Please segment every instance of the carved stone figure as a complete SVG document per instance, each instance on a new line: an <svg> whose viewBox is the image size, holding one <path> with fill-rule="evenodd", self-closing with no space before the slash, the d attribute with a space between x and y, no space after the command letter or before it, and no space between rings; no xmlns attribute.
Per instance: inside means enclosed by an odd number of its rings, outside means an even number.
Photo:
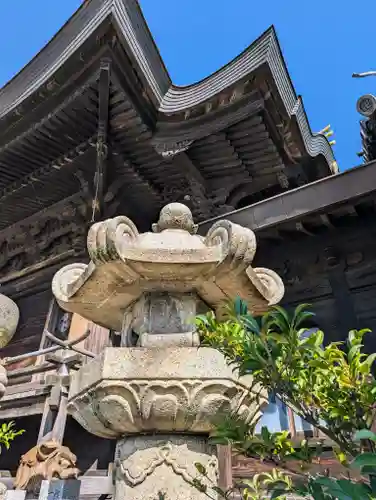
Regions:
<svg viewBox="0 0 376 500"><path fill-rule="evenodd" d="M35 493L39 490L42 480L61 479L70 479L78 477L79 471L76 467L77 457L67 447L63 446L56 441L52 440L40 444L34 447L21 457L14 484L15 489L20 489Z"/></svg>

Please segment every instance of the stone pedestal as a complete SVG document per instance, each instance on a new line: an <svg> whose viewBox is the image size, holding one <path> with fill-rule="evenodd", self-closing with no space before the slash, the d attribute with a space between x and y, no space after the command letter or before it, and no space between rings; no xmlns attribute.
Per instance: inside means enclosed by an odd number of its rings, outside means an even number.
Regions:
<svg viewBox="0 0 376 500"><path fill-rule="evenodd" d="M144 436L128 437L118 442L116 450L116 460L115 493L114 500L158 500L158 493L164 494L166 500L203 500L209 498L191 484L198 478L205 485L209 486L217 483L217 458L215 454L215 447L210 446L205 437L184 435L159 435L157 436ZM206 469L209 480L204 478L196 470L195 463L201 463Z"/></svg>
<svg viewBox="0 0 376 500"><path fill-rule="evenodd" d="M215 486L218 467L216 458L207 441L218 414L237 412L247 421L257 417L263 404L267 405L267 395L257 387L252 387L252 378L248 376L238 378L219 352L210 348L179 347L137 348L106 348L99 358L91 361L72 376L68 407L69 411L78 422L90 432L102 437L117 439L115 500L131 499L158 500L158 492L163 486L168 500L187 499L205 499L205 495L190 485L193 479L200 477L195 467L197 462L205 466Z"/></svg>
<svg viewBox="0 0 376 500"><path fill-rule="evenodd" d="M257 410L261 411L261 406L267 403L267 394L256 386L252 386L252 377L248 376L238 378L231 367L227 365L222 354L211 348L169 347L171 348L106 348L98 358L91 361L72 375L68 406L69 413L88 431L100 437L120 439L125 435L141 433L192 433L208 435L214 427L214 420L218 413L238 413L247 421L257 417Z"/></svg>

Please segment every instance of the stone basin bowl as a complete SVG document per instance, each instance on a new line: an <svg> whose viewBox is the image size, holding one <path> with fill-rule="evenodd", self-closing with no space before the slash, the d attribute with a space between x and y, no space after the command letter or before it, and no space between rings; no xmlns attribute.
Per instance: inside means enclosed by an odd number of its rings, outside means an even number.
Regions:
<svg viewBox="0 0 376 500"><path fill-rule="evenodd" d="M230 412L237 411L250 421L267 402L267 394L260 392L256 386L250 393L252 380L250 376L238 378L227 365L222 354L212 348L177 347L163 348L106 348L99 357L89 362L73 375L69 394L68 411L87 431L101 437L118 439L125 435L147 432L176 433L196 433L209 434L213 427L213 419L220 411ZM256 402L256 391L259 397Z"/></svg>

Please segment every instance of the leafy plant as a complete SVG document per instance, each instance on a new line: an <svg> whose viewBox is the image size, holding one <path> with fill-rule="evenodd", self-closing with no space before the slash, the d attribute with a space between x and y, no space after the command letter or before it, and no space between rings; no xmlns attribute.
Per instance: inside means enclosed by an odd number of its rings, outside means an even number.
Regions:
<svg viewBox="0 0 376 500"><path fill-rule="evenodd" d="M223 322L216 321L213 313L197 319L199 331L205 344L216 348L224 354L230 364L239 371L240 375L252 374L254 381L274 394L298 415L336 443L341 451L354 457L358 451L352 439L354 432L371 426L374 416L374 405L376 393L376 383L372 375L372 367L376 354L368 356L362 353L362 338L369 330L350 331L346 344L339 342L334 342L324 346L324 333L319 330L308 336L307 329L302 324L314 314L306 311L306 305L298 306L292 315L280 307L275 307L259 320L251 316L242 302L238 300L233 308L228 310L227 320Z"/></svg>
<svg viewBox="0 0 376 500"><path fill-rule="evenodd" d="M261 427L260 433L256 435L256 422L248 423L242 417L235 414L223 417L221 422L216 427L211 436L211 442L214 444L231 444L233 452L249 457L259 459L274 466L288 468L287 461L300 461L300 471L306 470L309 464L311 464L314 458L319 458L323 451L323 446L321 441L312 443L305 439L301 440L299 444L293 444L288 431L270 432L266 426ZM294 470L294 475L300 472Z"/></svg>
<svg viewBox="0 0 376 500"><path fill-rule="evenodd" d="M312 463L322 452L322 444L303 441L297 446L293 445L287 432L271 433L264 427L259 435L255 436L255 422L249 425L236 415L228 416L218 425L214 434L214 440L219 443L230 442L235 451L247 456L254 457L279 467L283 466L285 472L289 470L288 460L298 460L301 464L300 481L296 482L296 470L293 483L288 475L279 481L280 470L274 469L269 478L266 474L256 475L250 490L250 499L263 498L261 491L272 490L272 499L291 491L318 499L376 499L376 438L371 429L376 409L376 383L372 373L372 369L376 354L367 355L362 352L364 335L370 330L350 331L346 342L334 342L324 345L324 333L320 330L310 333L305 325L313 315L304 304L296 308L292 315L280 307L275 307L261 318L254 318L249 312L245 303L238 298L228 309L224 321L218 321L212 313L198 318L197 323L203 345L214 347L223 353L229 363L241 375L252 374L254 382L274 394L297 414L331 440L336 457L343 466L349 467L349 478L314 477L306 473ZM357 481L350 479L351 469L357 469L363 477Z"/></svg>
<svg viewBox="0 0 376 500"><path fill-rule="evenodd" d="M361 481L354 481L350 479L342 478L340 479L328 477L310 477L307 483L296 487L294 490L303 496L311 496L318 499L331 499L346 500L350 499L359 500L367 500L376 498L376 452L362 452L352 461L351 466L354 469L358 469L363 478ZM360 442L371 441L376 443L376 434L366 429L364 429L355 433L354 440Z"/></svg>
<svg viewBox="0 0 376 500"><path fill-rule="evenodd" d="M292 491L292 483L289 476L275 469L270 473L266 473L255 474L251 480L243 481L242 485L239 485L226 491L213 484L209 477L205 468L202 464L196 463L195 465L199 475L192 483L195 488L206 495L209 499L223 498L228 499L233 498L233 493L238 493L243 500L259 500L265 498L265 494L272 490L271 498L277 499L281 499L285 498L284 494Z"/></svg>
<svg viewBox="0 0 376 500"><path fill-rule="evenodd" d="M10 448L11 442L17 437L21 435L26 431L22 429L20 430L16 430L15 427L15 421L11 421L6 423L2 423L0 427L0 453L1 451L1 445L4 445L7 450L11 449Z"/></svg>

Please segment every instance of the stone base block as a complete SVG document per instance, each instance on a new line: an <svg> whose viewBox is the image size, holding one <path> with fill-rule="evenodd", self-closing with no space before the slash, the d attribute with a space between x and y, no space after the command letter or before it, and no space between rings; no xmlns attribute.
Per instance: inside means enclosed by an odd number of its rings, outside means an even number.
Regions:
<svg viewBox="0 0 376 500"><path fill-rule="evenodd" d="M159 435L157 436L140 436L124 438L117 443L115 464L116 468L114 500L157 500L161 498L168 500L203 500L208 498L204 493L197 490L191 483L198 477L204 484L217 485L218 465L215 448L209 445L206 437L181 435ZM206 469L210 481L203 478L198 472L195 466L196 462L202 464ZM216 498L213 493L212 498Z"/></svg>

